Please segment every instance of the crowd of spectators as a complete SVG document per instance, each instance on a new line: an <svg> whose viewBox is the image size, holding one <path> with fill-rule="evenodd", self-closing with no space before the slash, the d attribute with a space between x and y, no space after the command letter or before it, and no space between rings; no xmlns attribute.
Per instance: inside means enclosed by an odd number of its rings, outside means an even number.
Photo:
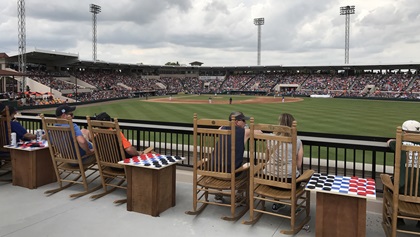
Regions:
<svg viewBox="0 0 420 237"><path fill-rule="evenodd" d="M75 83L68 81L62 80L63 76L63 75L55 73L51 73L39 70L31 70L29 73L29 77L34 80L42 84L50 87L55 90L62 91L62 90L75 89L76 85ZM80 86L76 86L79 88L81 88Z"/></svg>
<svg viewBox="0 0 420 237"><path fill-rule="evenodd" d="M269 73L247 74L234 74L226 76L208 77L200 78L196 76L175 77L154 75L150 76L132 72L128 73L123 73L119 71L81 71L63 74L38 70L34 70L29 77L53 89L61 91L69 88L74 93L67 93L66 97L83 101L88 101L127 97L139 93L146 93L152 95L165 95L181 93L192 94L242 92L258 92L270 95L299 95L304 96L329 94L334 97L366 97L395 98L420 98L420 78L417 74L405 73L390 73L386 74L370 73L359 75L346 76L342 74L311 74L297 73L293 74L273 72ZM38 104L59 103L64 101L56 99L29 97L24 104ZM87 87L78 84L90 85L91 91L76 94L76 84L80 90ZM70 75L85 83L75 84L68 79ZM13 98L17 95L3 94L3 98Z"/></svg>
<svg viewBox="0 0 420 237"><path fill-rule="evenodd" d="M181 81L183 84L183 88L185 88L185 90L183 92L190 94L197 94L202 93L202 92L204 88L204 81L199 79L198 77L187 77Z"/></svg>
<svg viewBox="0 0 420 237"><path fill-rule="evenodd" d="M281 75L277 74L259 74L251 78L248 82L242 89L242 90L249 91L257 91L270 92L273 87L277 84L280 79Z"/></svg>
<svg viewBox="0 0 420 237"><path fill-rule="evenodd" d="M200 90L201 89L196 89L196 91L199 90L197 93L199 94L201 93L206 94L211 93L209 94L220 93L224 92L222 90L221 92L222 85L225 79L223 76L223 79L205 79L201 80L201 79L199 80L203 82L203 88Z"/></svg>
<svg viewBox="0 0 420 237"><path fill-rule="evenodd" d="M251 79L257 75L251 74L244 74L242 75L230 75L227 77L222 85L224 90L229 91L238 91L242 89Z"/></svg>

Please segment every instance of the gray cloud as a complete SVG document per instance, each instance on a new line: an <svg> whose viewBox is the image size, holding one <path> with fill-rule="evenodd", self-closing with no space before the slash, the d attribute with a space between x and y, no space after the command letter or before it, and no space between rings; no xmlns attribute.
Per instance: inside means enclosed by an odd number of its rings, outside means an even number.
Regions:
<svg viewBox="0 0 420 237"><path fill-rule="evenodd" d="M103 0L88 2L82 0L62 1L32 0L26 2L27 48L40 48L49 50L74 51L79 52L82 59L91 59L92 23L92 15L89 11L89 4L94 3L102 7L102 11L97 16L98 50L98 58L111 62L136 63L140 61L153 64L163 64L168 61L178 61L182 63L198 60L208 65L256 65L257 27L253 23L253 18L264 17L266 22L262 27L262 63L269 65L301 65L342 64L344 56L344 29L345 17L339 14L339 6L356 5L356 14L351 15L350 62L361 64L415 61L420 62L420 37L417 33L420 26L420 5L417 0L370 0L337 1L329 0L295 0L275 1L231 0L227 1L217 0L144 0L140 1L126 0L115 1ZM0 0L2 5L0 12L0 44L3 50L10 55L17 54L17 10L16 1Z"/></svg>

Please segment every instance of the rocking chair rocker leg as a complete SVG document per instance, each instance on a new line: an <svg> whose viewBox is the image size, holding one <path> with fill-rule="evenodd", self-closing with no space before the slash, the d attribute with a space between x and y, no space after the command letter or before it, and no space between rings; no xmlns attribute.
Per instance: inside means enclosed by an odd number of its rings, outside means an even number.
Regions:
<svg viewBox="0 0 420 237"><path fill-rule="evenodd" d="M244 207L243 210L238 213L236 214L238 215L232 216L223 216L221 219L229 221L236 221L242 217L248 210L248 207Z"/></svg>
<svg viewBox="0 0 420 237"><path fill-rule="evenodd" d="M70 198L76 198L81 197L85 195L100 189L101 187L102 189L102 185L99 185L93 188L93 189L82 192L77 193L73 194L70 195Z"/></svg>
<svg viewBox="0 0 420 237"><path fill-rule="evenodd" d="M294 235L298 233L310 220L310 217L309 216L307 217L297 226L295 226L295 228L291 230L281 230L280 233L288 235Z"/></svg>
<svg viewBox="0 0 420 237"><path fill-rule="evenodd" d="M198 209L191 211L186 211L185 214L193 215L197 215L201 213L207 206L209 204L205 203L201 205Z"/></svg>
<svg viewBox="0 0 420 237"><path fill-rule="evenodd" d="M67 184L61 187L54 189L45 191L44 194L48 194L51 195L56 193L69 187L75 184L76 183L71 183Z"/></svg>
<svg viewBox="0 0 420 237"><path fill-rule="evenodd" d="M99 194L93 195L89 198L93 199L97 199L102 197L116 190L118 188L116 187L112 187L112 188L105 191ZM120 186L123 182L124 184L125 180L120 180L119 184L118 182L117 185L118 186ZM114 179L109 179L107 183L108 183Z"/></svg>
<svg viewBox="0 0 420 237"><path fill-rule="evenodd" d="M121 200L116 200L112 203L117 204L122 204L127 203L127 199L119 199Z"/></svg>

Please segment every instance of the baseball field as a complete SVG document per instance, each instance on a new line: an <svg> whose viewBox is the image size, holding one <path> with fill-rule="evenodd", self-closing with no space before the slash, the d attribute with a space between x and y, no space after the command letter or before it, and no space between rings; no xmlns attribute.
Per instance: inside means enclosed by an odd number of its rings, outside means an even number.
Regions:
<svg viewBox="0 0 420 237"><path fill-rule="evenodd" d="M370 100L329 98L285 97L283 102L281 97L261 97L234 95L174 95L174 96L138 98L79 106L74 114L80 116L92 115L105 111L113 117L129 119L157 121L192 123L193 114L197 113L200 118L213 118L226 119L231 111L241 111L247 116L254 117L255 123L266 123L277 124L278 116L282 113L290 113L298 121L298 131L383 137L394 137L396 128L408 119L420 120L420 103L407 101ZM43 113L52 113L51 109L47 111ZM233 104L228 104L231 97Z"/></svg>

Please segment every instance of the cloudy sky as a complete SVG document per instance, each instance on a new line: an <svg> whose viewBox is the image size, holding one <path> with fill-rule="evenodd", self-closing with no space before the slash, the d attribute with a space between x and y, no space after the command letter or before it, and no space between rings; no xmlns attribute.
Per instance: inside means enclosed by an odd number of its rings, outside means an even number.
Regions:
<svg viewBox="0 0 420 237"><path fill-rule="evenodd" d="M420 63L420 5L418 0L261 0L99 0L92 1L78 0L26 0L26 52L36 49L53 50L78 54L81 60L92 60L92 14L89 10L89 3L100 5L102 11L97 16L97 58L108 62L137 63L160 65L170 62L185 64L195 61L203 62L205 66L230 66L257 65L257 49L258 27L253 24L254 18L265 17L265 23L261 29L261 65L344 65L345 29L345 17L339 14L340 6L355 5L356 13L350 16L350 64L379 64ZM17 54L18 34L17 0L0 0L0 51L12 56Z"/></svg>

